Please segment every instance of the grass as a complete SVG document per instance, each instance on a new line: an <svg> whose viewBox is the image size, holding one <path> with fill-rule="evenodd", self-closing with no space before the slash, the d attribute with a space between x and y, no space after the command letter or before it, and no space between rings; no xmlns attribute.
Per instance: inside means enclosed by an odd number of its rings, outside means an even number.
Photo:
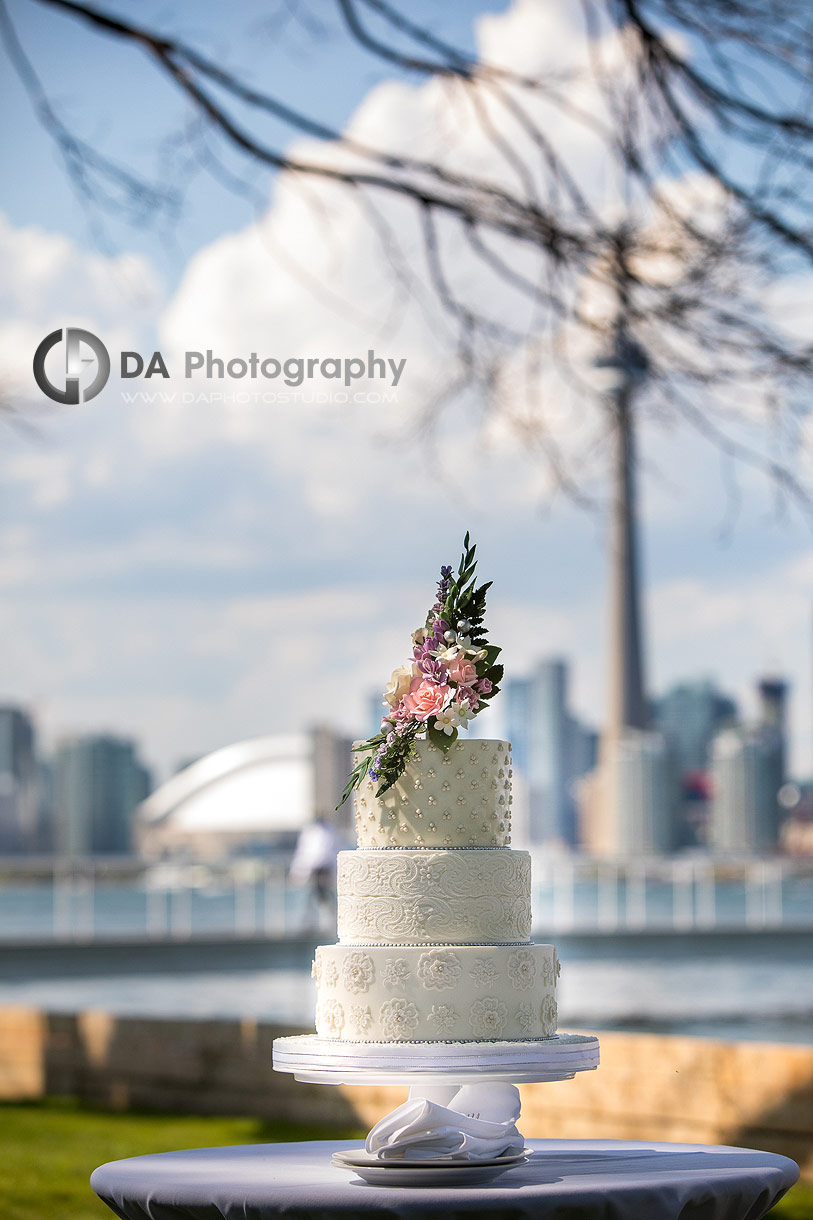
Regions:
<svg viewBox="0 0 813 1220"><path fill-rule="evenodd" d="M107 1161L153 1152L197 1147L340 1137L335 1132L249 1118L183 1116L97 1111L72 1099L50 1099L28 1103L0 1103L0 1163L2 1220L109 1220L112 1214L93 1194L87 1182L94 1167ZM773 1220L813 1220L813 1186L806 1184L794 1187L769 1214ZM360 1137L361 1133L347 1131L344 1138Z"/></svg>
<svg viewBox="0 0 813 1220"><path fill-rule="evenodd" d="M52 1098L29 1103L0 1103L0 1213L5 1220L111 1220L112 1213L92 1193L87 1181L93 1169L104 1162L147 1153L197 1147L329 1138L336 1137L336 1132L250 1118L182 1116L98 1111L71 1099ZM346 1132L345 1136L356 1137L360 1132Z"/></svg>
<svg viewBox="0 0 813 1220"><path fill-rule="evenodd" d="M767 1214L776 1220L813 1220L813 1185L806 1183L799 1183Z"/></svg>

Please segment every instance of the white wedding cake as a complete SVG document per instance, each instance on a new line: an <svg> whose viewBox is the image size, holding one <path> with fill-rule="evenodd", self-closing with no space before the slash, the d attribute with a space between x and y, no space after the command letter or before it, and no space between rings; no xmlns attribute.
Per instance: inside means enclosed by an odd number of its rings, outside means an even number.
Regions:
<svg viewBox="0 0 813 1220"><path fill-rule="evenodd" d="M424 1042L544 1039L556 1034L556 982L559 966L554 946L531 943L531 874L529 853L510 849L511 783L511 746L504 741L458 740L445 752L421 740L400 779L380 798L367 778L356 793L357 850L340 853L338 864L338 944L317 948L313 971L317 986L316 1030L324 1038L355 1042Z"/></svg>

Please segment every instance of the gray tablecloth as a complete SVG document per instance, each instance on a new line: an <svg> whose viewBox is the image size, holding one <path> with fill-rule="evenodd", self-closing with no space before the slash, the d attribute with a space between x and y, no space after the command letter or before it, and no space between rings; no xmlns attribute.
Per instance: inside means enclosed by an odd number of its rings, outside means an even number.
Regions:
<svg viewBox="0 0 813 1220"><path fill-rule="evenodd" d="M758 1220L799 1177L796 1163L779 1155L731 1147L622 1141L533 1140L531 1161L484 1186L399 1188L372 1186L330 1163L332 1151L354 1145L329 1141L226 1147L149 1155L105 1164L93 1173L90 1185L122 1220L266 1220L282 1216L290 1220L324 1220L339 1216L416 1218L434 1217L455 1220L490 1214L504 1220L524 1218L574 1220Z"/></svg>

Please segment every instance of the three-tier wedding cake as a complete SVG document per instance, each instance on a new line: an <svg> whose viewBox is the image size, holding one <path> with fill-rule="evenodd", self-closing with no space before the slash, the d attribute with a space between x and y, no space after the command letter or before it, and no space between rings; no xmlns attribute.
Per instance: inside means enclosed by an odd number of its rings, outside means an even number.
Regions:
<svg viewBox="0 0 813 1220"><path fill-rule="evenodd" d="M316 1030L323 1038L362 1043L503 1041L545 1039L556 1034L556 983L559 967L554 947L531 942L531 873L529 853L510 849L512 760L509 742L488 740L455 740L445 749L418 738L399 778L380 796L368 771L356 790L357 850L341 852L338 862L338 944L317 948L313 970L317 985Z"/></svg>
<svg viewBox="0 0 813 1220"><path fill-rule="evenodd" d="M354 792L358 849L341 853L338 862L338 944L317 948L313 970L317 986L316 1030L319 1037L340 1044L444 1044L489 1041L525 1042L552 1038L556 1032L556 984L559 968L554 947L531 943L531 875L529 854L511 849L512 763L510 743L498 740L462 739L459 734L498 692L503 670L497 659L501 650L489 642L484 624L488 583L477 587L475 549L466 536L458 570L442 566L435 602L413 636L411 660L394 671L384 693L385 711L377 734L355 745L354 764L344 798Z"/></svg>

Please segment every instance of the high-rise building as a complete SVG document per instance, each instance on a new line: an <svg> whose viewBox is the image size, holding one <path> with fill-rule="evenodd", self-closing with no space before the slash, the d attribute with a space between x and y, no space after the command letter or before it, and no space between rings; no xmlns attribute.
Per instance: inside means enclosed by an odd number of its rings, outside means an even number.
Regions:
<svg viewBox="0 0 813 1220"><path fill-rule="evenodd" d="M654 762L663 752L663 739L649 738L650 718L646 690L640 590L640 570L637 527L634 397L646 380L648 365L646 354L632 339L627 328L628 321L622 304L616 319L613 348L599 363L616 371L615 388L610 398L613 493L610 518L609 675L607 716L601 738L598 766L582 785L580 796L580 822L584 845L594 854L615 857L654 850L647 842L632 846L628 824L630 813L623 803L624 793L635 792L642 798L658 770ZM671 818L672 794L669 790L657 793L653 788L645 821L653 827L653 843L669 838L666 828Z"/></svg>
<svg viewBox="0 0 813 1220"><path fill-rule="evenodd" d="M780 803L779 795L786 778L786 759L785 720L787 684L776 676L765 676L757 682L760 705L759 721L753 727L733 726L715 739L712 752L712 796L708 838L710 847L721 852L750 855L774 849L779 845L782 819L785 815Z"/></svg>
<svg viewBox="0 0 813 1220"><path fill-rule="evenodd" d="M690 772L703 771L707 768L712 740L722 727L736 719L737 707L733 700L720 693L709 678L677 683L655 702L654 719L657 726L664 735L672 751L679 774L684 775Z"/></svg>
<svg viewBox="0 0 813 1220"><path fill-rule="evenodd" d="M775 848L779 841L780 821L779 790L782 783L777 781L781 771L781 748L776 735L759 729L731 728L725 730L715 739L712 749L712 794L708 834L710 848L723 853L738 855L754 855Z"/></svg>
<svg viewBox="0 0 813 1220"><path fill-rule="evenodd" d="M530 678L510 681L506 686L507 733L512 743L515 770L524 780L527 797L527 834L530 843L555 842L573 846L577 841L574 784L595 762L595 735L572 716L568 709L567 689L568 667L562 658L542 660Z"/></svg>
<svg viewBox="0 0 813 1220"><path fill-rule="evenodd" d="M367 738L374 736L380 731L382 719L386 710L382 693L380 691L369 694L366 701L366 718L367 726L364 736Z"/></svg>
<svg viewBox="0 0 813 1220"><path fill-rule="evenodd" d="M350 739L326 727L317 727L312 730L313 756L313 802L315 814L345 830L353 829L353 802L352 797L340 804L340 800L352 768L352 743Z"/></svg>
<svg viewBox="0 0 813 1220"><path fill-rule="evenodd" d="M591 728L575 718L570 717L569 722L570 754L571 764L570 769L573 780L578 780L592 771L597 764L599 745L599 735L596 729Z"/></svg>
<svg viewBox="0 0 813 1220"><path fill-rule="evenodd" d="M132 819L135 808L148 795L151 786L149 773L140 760L134 742L106 735L78 737L64 741L57 750L54 769L54 798L58 848L63 854L76 855L115 854L130 852L132 846Z"/></svg>
<svg viewBox="0 0 813 1220"><path fill-rule="evenodd" d="M615 764L609 775L617 787L610 799L611 806L617 809L619 817L615 827L616 853L622 857L663 855L671 851L675 845L676 808L678 791L674 774L674 761L663 736L659 731L627 729L617 740Z"/></svg>
<svg viewBox="0 0 813 1220"><path fill-rule="evenodd" d="M34 850L37 846L39 805L34 725L26 712L12 705L1 705L0 710L0 852Z"/></svg>
<svg viewBox="0 0 813 1220"><path fill-rule="evenodd" d="M776 793L781 788L787 775L786 760L786 705L788 686L781 678L774 676L766 676L758 681L758 690L760 701L760 711L759 726L763 736L773 741L774 745L772 783L776 783Z"/></svg>

